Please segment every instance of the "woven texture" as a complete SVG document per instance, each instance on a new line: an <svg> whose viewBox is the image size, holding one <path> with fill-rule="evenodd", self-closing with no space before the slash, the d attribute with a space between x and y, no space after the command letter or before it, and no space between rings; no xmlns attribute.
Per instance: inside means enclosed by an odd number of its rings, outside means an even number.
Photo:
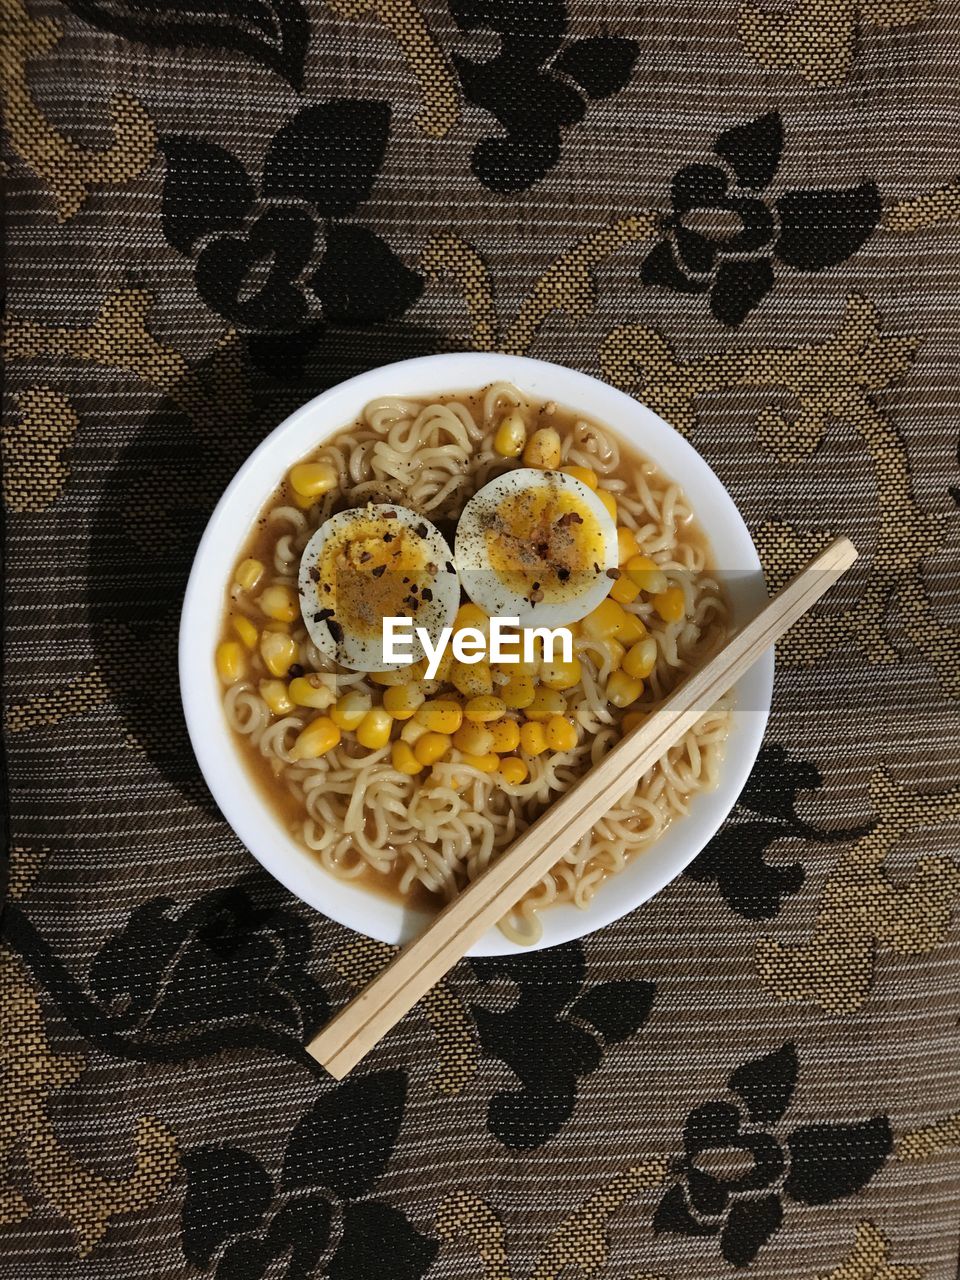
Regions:
<svg viewBox="0 0 960 1280"><path fill-rule="evenodd" d="M958 1262L960 1083L957 1024L960 777L960 182L957 178L960 12L955 0L728 0L720 5L580 0L149 0L3 0L6 145L5 712L12 861L3 932L0 1272L17 1280L162 1278L386 1280L675 1280L754 1272L810 1280L953 1280ZM613 928L553 952L463 964L339 1087L306 1059L301 1044L383 961L387 952L310 912L262 874L211 805L184 735L174 663L179 605L196 541L219 493L256 442L304 399L360 370L408 356L463 347L527 353L597 374L651 405L691 439L737 498L773 584L839 531L864 553L852 580L782 645L766 745L731 820L685 875Z"/></svg>

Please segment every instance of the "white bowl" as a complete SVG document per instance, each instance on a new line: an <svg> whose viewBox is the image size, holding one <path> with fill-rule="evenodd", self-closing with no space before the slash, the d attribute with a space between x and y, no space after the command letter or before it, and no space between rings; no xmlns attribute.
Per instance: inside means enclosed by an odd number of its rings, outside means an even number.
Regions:
<svg viewBox="0 0 960 1280"><path fill-rule="evenodd" d="M221 622L225 590L239 547L273 488L291 465L357 418L368 401L386 395L417 397L480 387L500 379L512 382L534 399L553 400L611 428L681 484L711 544L717 567L731 573L727 586L735 623L753 614L766 599L757 551L732 499L706 462L674 429L636 400L582 373L537 360L496 354L458 353L422 357L382 367L345 381L305 404L265 438L238 471L214 510L199 546L185 594L179 641L179 670L184 713L194 751L210 791L233 830L264 867L304 902L356 932L396 945L422 929L427 916L332 876L288 833L252 783L222 710L222 689L214 667L214 649ZM731 731L718 788L693 798L689 815L671 825L664 836L617 875L605 881L586 910L562 905L542 912L543 935L537 947L553 946L587 934L632 911L678 875L706 845L735 803L759 751L770 706L773 678L772 650L737 684ZM477 956L525 951L492 929L470 952Z"/></svg>

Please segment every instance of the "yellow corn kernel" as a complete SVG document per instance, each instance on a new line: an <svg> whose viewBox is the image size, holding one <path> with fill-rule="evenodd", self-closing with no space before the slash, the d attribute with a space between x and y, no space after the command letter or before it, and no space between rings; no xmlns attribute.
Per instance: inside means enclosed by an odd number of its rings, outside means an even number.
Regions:
<svg viewBox="0 0 960 1280"><path fill-rule="evenodd" d="M630 733L634 729L644 722L647 717L645 712L638 711L626 713L621 722L621 727L624 734Z"/></svg>
<svg viewBox="0 0 960 1280"><path fill-rule="evenodd" d="M626 707L636 701L643 692L643 681L634 678L621 671L616 671L610 676L606 688L606 699L613 705L620 708Z"/></svg>
<svg viewBox="0 0 960 1280"><path fill-rule="evenodd" d="M654 596L653 602L654 608L664 622L671 623L679 622L684 616L685 610L685 597L681 586L675 585Z"/></svg>
<svg viewBox="0 0 960 1280"><path fill-rule="evenodd" d="M265 679L260 681L259 686L260 695L274 715L285 715L292 711L294 705L289 696L286 684L280 679Z"/></svg>
<svg viewBox="0 0 960 1280"><path fill-rule="evenodd" d="M410 667L401 669L378 672L372 672L367 675L373 684L384 687L399 686L407 682L410 678Z"/></svg>
<svg viewBox="0 0 960 1280"><path fill-rule="evenodd" d="M625 610L623 619L616 636L623 644L630 646L647 636L647 629L642 619L636 615Z"/></svg>
<svg viewBox="0 0 960 1280"><path fill-rule="evenodd" d="M570 751L577 745L578 735L576 726L572 720L563 716L555 716L546 722L545 729L545 734L548 747L553 751L562 752Z"/></svg>
<svg viewBox="0 0 960 1280"><path fill-rule="evenodd" d="M489 749L500 755L509 754L518 748L520 741L520 728L516 721L505 718L489 723L486 727L492 738L492 745Z"/></svg>
<svg viewBox="0 0 960 1280"><path fill-rule="evenodd" d="M244 673L245 665L244 653L240 644L235 641L224 641L218 647L216 653L216 667L221 680L228 684L232 684L241 678Z"/></svg>
<svg viewBox="0 0 960 1280"><path fill-rule="evenodd" d="M259 638L259 633L255 625L245 615L234 615L231 620L234 630L247 649L251 651L256 649Z"/></svg>
<svg viewBox="0 0 960 1280"><path fill-rule="evenodd" d="M500 761L500 773L503 781L510 785L520 785L527 779L529 771L525 762L518 757L509 757Z"/></svg>
<svg viewBox="0 0 960 1280"><path fill-rule="evenodd" d="M284 622L292 622L299 614L299 603L295 592L288 586L281 584L268 587L261 594L257 602L262 612L269 618Z"/></svg>
<svg viewBox="0 0 960 1280"><path fill-rule="evenodd" d="M477 629L487 634L490 620L488 614L478 605L472 602L466 602L458 608L454 621L454 630L460 630L468 627Z"/></svg>
<svg viewBox="0 0 960 1280"><path fill-rule="evenodd" d="M296 705L322 710L332 706L336 699L334 693L329 689L320 676L315 673L293 679L289 687L289 696Z"/></svg>
<svg viewBox="0 0 960 1280"><path fill-rule="evenodd" d="M557 690L541 685L537 690L534 698L530 705L525 709L525 717L532 721L547 721L553 716L565 714L566 708L566 702L561 693Z"/></svg>
<svg viewBox="0 0 960 1280"><path fill-rule="evenodd" d="M525 446L523 453L524 464L528 467L544 469L557 469L561 461L561 440L557 431L552 428L541 428L534 432Z"/></svg>
<svg viewBox="0 0 960 1280"><path fill-rule="evenodd" d="M461 756L464 763L473 767L484 773L488 774L496 772L499 768L500 760L498 756L492 753L476 755L471 753L461 752Z"/></svg>
<svg viewBox="0 0 960 1280"><path fill-rule="evenodd" d="M415 719L411 718L404 722L400 732L400 738L411 745L413 745L423 736L429 732L426 728Z"/></svg>
<svg viewBox="0 0 960 1280"><path fill-rule="evenodd" d="M245 591L252 591L258 584L265 570L265 566L259 559L248 558L240 563L235 573L235 580Z"/></svg>
<svg viewBox="0 0 960 1280"><path fill-rule="evenodd" d="M444 650L439 662L433 680L438 683L445 683L449 682L451 672L454 661L454 656L452 647L449 643Z"/></svg>
<svg viewBox="0 0 960 1280"><path fill-rule="evenodd" d="M541 668L540 679L543 684L552 689L561 690L572 688L580 681L582 672L580 660L574 655L570 662L558 661L544 663Z"/></svg>
<svg viewBox="0 0 960 1280"><path fill-rule="evenodd" d="M597 491L597 496L607 511L613 521L617 521L618 511L616 499L613 493L608 490L601 489Z"/></svg>
<svg viewBox="0 0 960 1280"><path fill-rule="evenodd" d="M309 723L301 732L295 741L291 753L294 759L305 759L319 757L338 745L341 739L341 730L328 716L319 716Z"/></svg>
<svg viewBox="0 0 960 1280"><path fill-rule="evenodd" d="M640 594L640 588L626 574L622 573L614 582L609 594L611 598L621 605L631 604Z"/></svg>
<svg viewBox="0 0 960 1280"><path fill-rule="evenodd" d="M365 716L371 709L372 702L369 695L358 690L350 690L339 698L330 711L330 717L341 729L351 731L357 728Z"/></svg>
<svg viewBox="0 0 960 1280"><path fill-rule="evenodd" d="M611 671L619 670L622 665L626 652L624 645L618 639L610 638L604 642L606 648L610 658Z"/></svg>
<svg viewBox="0 0 960 1280"><path fill-rule="evenodd" d="M412 683L386 688L382 699L384 708L397 720L409 720L425 700L425 696L418 684Z"/></svg>
<svg viewBox="0 0 960 1280"><path fill-rule="evenodd" d="M357 740L360 744L370 750L377 750L385 746L389 740L394 720L382 706L375 706L368 711L360 722L355 731Z"/></svg>
<svg viewBox="0 0 960 1280"><path fill-rule="evenodd" d="M453 743L460 751L477 755L484 755L489 753L493 750L494 734L485 726L472 721L465 721L453 735Z"/></svg>
<svg viewBox="0 0 960 1280"><path fill-rule="evenodd" d="M523 674L512 675L505 685L499 687L499 695L507 707L513 709L523 709L530 706L534 699L536 692L535 682L531 675Z"/></svg>
<svg viewBox="0 0 960 1280"><path fill-rule="evenodd" d="M626 614L622 607L608 596L590 613L583 618L581 623L584 633L598 639L606 639L618 635Z"/></svg>
<svg viewBox="0 0 960 1280"><path fill-rule="evenodd" d="M626 572L641 590L649 594L659 594L666 590L667 586L666 576L653 560L648 556L640 554L632 557L626 562Z"/></svg>
<svg viewBox="0 0 960 1280"><path fill-rule="evenodd" d="M512 458L517 457L523 452L526 441L526 426L522 415L517 411L513 411L502 418L494 438L494 449L500 456Z"/></svg>
<svg viewBox="0 0 960 1280"><path fill-rule="evenodd" d="M298 646L291 636L280 631L266 630L260 636L260 654L269 672L274 676L281 677L286 675L291 665L297 660Z"/></svg>
<svg viewBox="0 0 960 1280"><path fill-rule="evenodd" d="M467 719L479 723L483 723L499 719L504 715L507 709L505 702L498 696L488 694L476 696L468 700L464 708L464 714Z"/></svg>
<svg viewBox="0 0 960 1280"><path fill-rule="evenodd" d="M544 752L547 748L547 743L544 725L540 723L527 721L520 728L520 740L521 748L527 755L536 756Z"/></svg>
<svg viewBox="0 0 960 1280"><path fill-rule="evenodd" d="M408 743L402 740L392 742L391 751L391 762L394 768L406 775L415 775L421 772L424 766L416 757L413 747Z"/></svg>
<svg viewBox="0 0 960 1280"><path fill-rule="evenodd" d="M339 478L336 468L328 462L319 461L296 464L289 472L290 484L299 497L314 499L331 491L337 487Z"/></svg>
<svg viewBox="0 0 960 1280"><path fill-rule="evenodd" d="M623 670L630 676L636 679L644 679L652 672L656 664L657 656L657 645L655 639L648 635L632 646L623 660Z"/></svg>
<svg viewBox="0 0 960 1280"><path fill-rule="evenodd" d="M460 704L450 699L437 699L424 702L415 712L415 719L431 732L450 734L459 729L463 719L463 712Z"/></svg>
<svg viewBox="0 0 960 1280"><path fill-rule="evenodd" d="M596 473L593 469L574 465L567 465L562 468L563 472L574 477L592 490L597 490L598 486L598 478Z"/></svg>
<svg viewBox="0 0 960 1280"><path fill-rule="evenodd" d="M618 548L618 563L622 566L639 553L639 545L634 531L621 525L617 530Z"/></svg>
<svg viewBox="0 0 960 1280"><path fill-rule="evenodd" d="M432 765L444 757L451 748L452 740L449 734L427 731L415 742L413 750L417 761L423 766Z"/></svg>
<svg viewBox="0 0 960 1280"><path fill-rule="evenodd" d="M450 681L453 685L464 697L472 698L492 693L493 686L491 669L488 663L482 661L474 664L465 664L455 660L452 666L450 674Z"/></svg>

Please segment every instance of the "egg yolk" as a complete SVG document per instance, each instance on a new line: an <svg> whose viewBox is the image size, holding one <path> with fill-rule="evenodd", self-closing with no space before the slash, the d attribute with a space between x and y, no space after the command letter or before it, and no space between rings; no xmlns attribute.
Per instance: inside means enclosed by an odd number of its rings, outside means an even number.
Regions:
<svg viewBox="0 0 960 1280"><path fill-rule="evenodd" d="M359 639L380 639L383 616L416 617L422 601L426 604L432 597L428 590L433 576L427 571L428 545L419 535L398 521L383 517L359 516L324 546L319 568L318 599L320 606L332 608L341 627Z"/></svg>
<svg viewBox="0 0 960 1280"><path fill-rule="evenodd" d="M486 517L484 532L489 563L501 581L514 593L535 602L555 603L575 598L583 589L585 583L602 573L605 555L603 530L594 512L571 490L558 486L532 488L503 497Z"/></svg>

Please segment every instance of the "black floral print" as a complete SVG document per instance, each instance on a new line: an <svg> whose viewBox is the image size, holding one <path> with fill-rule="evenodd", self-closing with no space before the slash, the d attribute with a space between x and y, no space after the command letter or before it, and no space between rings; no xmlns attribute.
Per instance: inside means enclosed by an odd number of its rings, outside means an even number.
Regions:
<svg viewBox="0 0 960 1280"><path fill-rule="evenodd" d="M233 1146L204 1146L184 1154L187 1184L182 1213L182 1250L195 1266L208 1267L216 1260L213 1276L219 1280L303 1280L321 1272L333 1280L418 1280L430 1268L439 1245L415 1229L401 1210L367 1197L386 1168L401 1128L407 1077L394 1069L353 1078L326 1092L296 1124L287 1142L278 1178L273 1178L255 1156Z"/></svg>
<svg viewBox="0 0 960 1280"><path fill-rule="evenodd" d="M518 192L529 188L559 162L562 129L583 120L586 109L585 98L604 99L623 89L629 80L639 48L633 40L607 35L577 40L561 48L567 28L567 12L564 0L451 0L450 9L455 20L463 32L490 31L500 36L500 51L483 62L456 53L453 59L467 99L496 118L505 133L485 137L473 149L472 170L483 184L500 193Z"/></svg>
<svg viewBox="0 0 960 1280"><path fill-rule="evenodd" d="M524 956L475 959L471 962L478 977L489 984L505 978L516 986L516 999L508 1009L499 1013L477 1003L470 1006L484 1054L504 1061L519 1079L522 1089L498 1092L489 1103L487 1124L491 1133L512 1148L535 1148L555 1136L574 1111L579 1078L597 1069L603 1057L603 1048L624 1041L641 1027L652 1009L655 984L631 979L586 986L586 962L581 944L573 943Z"/></svg>
<svg viewBox="0 0 960 1280"><path fill-rule="evenodd" d="M859 249L877 226L880 216L880 194L872 180L846 189L817 188L790 190L773 199L764 195L775 177L784 144L780 113L771 112L747 124L725 131L716 137L712 150L725 164L688 164L675 173L671 187L671 211L663 224L665 235L648 254L642 268L643 283L689 294L708 294L712 313L724 326L738 327L774 286L774 261L810 273L839 264Z"/></svg>
<svg viewBox="0 0 960 1280"><path fill-rule="evenodd" d="M800 1204L824 1204L856 1192L877 1173L892 1150L892 1132L886 1115L853 1124L802 1125L784 1134L776 1132L796 1089L798 1062L795 1046L787 1042L777 1051L742 1064L729 1076L728 1085L740 1102L709 1101L688 1114L683 1133L684 1153L677 1166L678 1181L667 1190L655 1211L654 1230L694 1236L718 1236L722 1257L736 1268L750 1264L783 1221L785 1198Z"/></svg>
<svg viewBox="0 0 960 1280"><path fill-rule="evenodd" d="M390 110L386 103L359 99L337 99L304 107L279 129L266 151L259 191L239 160L218 144L183 135L167 135L160 140L167 160L162 204L164 232L170 243L182 253L195 256L195 283L206 304L236 327L253 335L251 353L258 355L257 337L284 334L318 336L323 324L363 325L400 317L422 293L421 275L406 266L380 237L365 227L343 222L370 193L384 157L389 134Z"/></svg>
<svg viewBox="0 0 960 1280"><path fill-rule="evenodd" d="M812 762L789 759L784 746L772 744L763 746L730 819L683 873L699 883L714 881L731 910L748 919L768 919L778 915L784 899L799 892L805 877L803 865L796 861L782 865L766 861L765 852L779 840L790 837L820 843L840 842L860 838L872 824L855 828L825 829L802 820L796 813L799 792L819 789L824 779Z"/></svg>

